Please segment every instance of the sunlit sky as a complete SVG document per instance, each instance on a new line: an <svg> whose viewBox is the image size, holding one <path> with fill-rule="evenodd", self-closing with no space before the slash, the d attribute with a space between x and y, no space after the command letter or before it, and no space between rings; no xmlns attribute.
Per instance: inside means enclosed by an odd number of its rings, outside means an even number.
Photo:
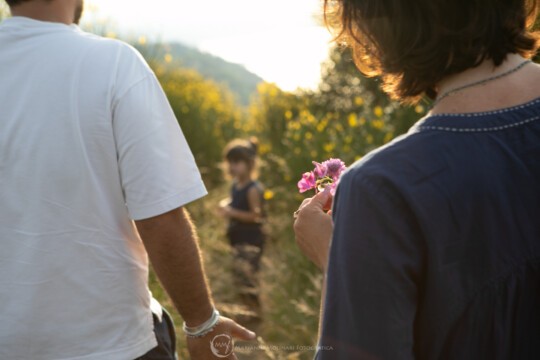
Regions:
<svg viewBox="0 0 540 360"><path fill-rule="evenodd" d="M314 88L320 79L320 63L325 60L328 54L330 35L326 29L320 25L321 4L320 0L276 0L268 1L246 0L119 0L86 0L87 12L82 21L97 18L111 20L122 34L134 36L144 35L150 38L154 37L167 41L180 41L221 57L229 61L244 65L251 71L286 90L293 90L299 87Z"/></svg>

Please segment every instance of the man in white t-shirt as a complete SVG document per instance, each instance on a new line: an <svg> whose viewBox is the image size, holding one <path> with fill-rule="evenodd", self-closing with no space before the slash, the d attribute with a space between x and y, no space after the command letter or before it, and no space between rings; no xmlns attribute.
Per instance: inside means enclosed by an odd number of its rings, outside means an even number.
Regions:
<svg viewBox="0 0 540 360"><path fill-rule="evenodd" d="M204 336L187 338L192 359L213 359L211 340L218 334L252 340L254 334L216 313L205 279L193 226L182 206L205 195L206 191L189 148L156 77L139 54L127 44L82 32L76 25L82 11L82 0L8 0L13 16L0 25L0 359L19 360L61 359L98 360L169 359L175 356L158 347L160 326L170 330L160 313L153 316L147 282L149 257L158 276L185 321L186 333ZM152 350L165 351L153 358ZM163 342L174 343L172 336Z"/></svg>

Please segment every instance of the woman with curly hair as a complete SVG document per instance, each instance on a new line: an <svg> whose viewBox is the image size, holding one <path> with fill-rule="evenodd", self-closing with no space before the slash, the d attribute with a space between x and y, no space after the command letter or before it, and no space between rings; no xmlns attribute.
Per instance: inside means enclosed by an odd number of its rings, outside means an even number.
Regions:
<svg viewBox="0 0 540 360"><path fill-rule="evenodd" d="M532 30L539 4L533 0L469 0L465 1L401 0L325 0L326 21L337 31L337 39L351 46L358 66L366 74L380 77L389 96L407 103L416 103L424 96L433 98L433 107L428 115L412 127L408 133L366 156L350 168L341 179L330 215L323 210L331 194L323 192L303 203L297 214L295 229L299 246L325 273L326 290L317 359L540 359L540 220L540 67L530 61L538 49L538 35Z"/></svg>

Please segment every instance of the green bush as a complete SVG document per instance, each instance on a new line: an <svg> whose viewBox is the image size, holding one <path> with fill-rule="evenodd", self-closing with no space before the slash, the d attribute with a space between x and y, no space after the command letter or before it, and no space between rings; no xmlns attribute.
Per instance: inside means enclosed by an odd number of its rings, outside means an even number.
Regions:
<svg viewBox="0 0 540 360"><path fill-rule="evenodd" d="M230 92L211 81L205 79L195 71L181 68L166 67L158 64L152 63L156 73L168 97L170 103L196 159L202 173L209 185L219 184L223 177L219 165L222 160L222 150L228 142L240 134L242 130L243 122L242 111L235 102Z"/></svg>

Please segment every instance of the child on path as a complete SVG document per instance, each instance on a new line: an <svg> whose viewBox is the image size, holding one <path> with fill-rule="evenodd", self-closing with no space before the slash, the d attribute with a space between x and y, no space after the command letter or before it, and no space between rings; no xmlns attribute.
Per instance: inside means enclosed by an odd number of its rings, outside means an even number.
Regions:
<svg viewBox="0 0 540 360"><path fill-rule="evenodd" d="M234 140L225 147L224 154L228 172L233 180L230 198L223 200L220 204L220 213L229 220L227 236L233 249L234 259L233 271L235 282L241 298L245 305L258 312L260 307L259 296L259 289L257 275L264 246L265 238L262 228L264 217L263 204L264 206L263 187L257 180L256 168L257 158L257 140L253 138L249 140Z"/></svg>

